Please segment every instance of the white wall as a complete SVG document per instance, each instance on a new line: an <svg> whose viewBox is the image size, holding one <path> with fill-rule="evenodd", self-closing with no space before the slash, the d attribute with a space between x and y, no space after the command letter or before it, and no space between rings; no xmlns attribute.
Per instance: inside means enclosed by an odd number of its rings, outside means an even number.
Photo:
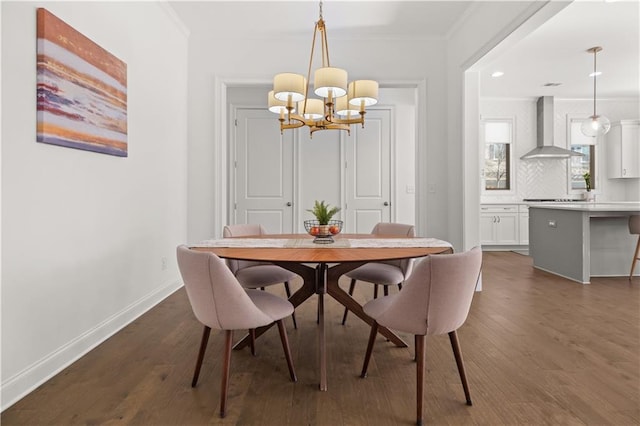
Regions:
<svg viewBox="0 0 640 426"><path fill-rule="evenodd" d="M515 135L513 150L514 183L515 187L511 195L483 194L481 201L485 203L498 202L513 202L520 201L524 198L578 198L582 195L568 191L568 160L560 159L539 159L521 160L520 157L536 146L536 99L483 99L480 104L480 113L483 118L501 118L510 117L514 119ZM638 179L607 179L606 137L599 140L596 146L596 181L595 192L599 201L634 201L640 199L640 194L636 191L632 196L632 190ZM574 100L554 98L554 146L569 148L567 138L567 115L588 117L592 112L593 100ZM598 113L607 117L613 122L623 119L636 119L640 117L640 104L638 99L598 99Z"/></svg>
<svg viewBox="0 0 640 426"><path fill-rule="evenodd" d="M526 1L518 2L479 2L474 4L457 31L452 34L447 47L447 126L448 166L446 177L449 195L448 202L444 211L449 217L447 224L447 239L454 243L454 247L468 249L480 243L479 223L479 185L480 173L478 159L478 133L473 131L477 128L467 124L468 120L477 121L479 117L470 117L469 113L477 111L479 92L476 78L468 76L466 82L464 73L475 63L544 6L544 2ZM467 109L464 108L465 102L469 104ZM472 86L465 90L465 84Z"/></svg>
<svg viewBox="0 0 640 426"><path fill-rule="evenodd" d="M172 17L172 11L159 3L133 2L2 2L2 362L2 405L3 409L178 288L180 283L175 257L175 246L186 240L187 164L187 34ZM36 143L36 7L43 7L128 64L128 132L129 158L124 158ZM163 271L161 258L166 258L167 266Z"/></svg>

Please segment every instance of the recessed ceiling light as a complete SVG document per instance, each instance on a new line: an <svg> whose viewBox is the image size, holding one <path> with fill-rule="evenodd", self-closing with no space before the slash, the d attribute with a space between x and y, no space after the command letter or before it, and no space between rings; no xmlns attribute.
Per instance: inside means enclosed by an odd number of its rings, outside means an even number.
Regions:
<svg viewBox="0 0 640 426"><path fill-rule="evenodd" d="M603 73L600 71L595 71L597 72L593 72L589 74L589 77L592 77L601 75Z"/></svg>
<svg viewBox="0 0 640 426"><path fill-rule="evenodd" d="M500 71L496 71L492 73L491 76L495 78L500 77L504 75L504 72Z"/></svg>

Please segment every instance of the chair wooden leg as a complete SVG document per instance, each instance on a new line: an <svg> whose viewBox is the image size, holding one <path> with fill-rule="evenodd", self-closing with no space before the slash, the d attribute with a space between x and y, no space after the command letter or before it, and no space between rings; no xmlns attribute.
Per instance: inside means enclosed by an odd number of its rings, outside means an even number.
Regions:
<svg viewBox="0 0 640 426"><path fill-rule="evenodd" d="M402 283L399 283L398 286L399 290L402 290Z"/></svg>
<svg viewBox="0 0 640 426"><path fill-rule="evenodd" d="M374 345L378 329L378 323L374 320L372 325L368 343L364 361L361 373L361 378L366 378L368 366Z"/></svg>
<svg viewBox="0 0 640 426"><path fill-rule="evenodd" d="M383 292L384 296L388 296L389 294L389 288L386 284L383 289Z"/></svg>
<svg viewBox="0 0 640 426"><path fill-rule="evenodd" d="M374 299L377 299L378 295L378 285L374 285Z"/></svg>
<svg viewBox="0 0 640 426"><path fill-rule="evenodd" d="M633 276L633 274L637 260L639 260L640 248L640 236L639 234L638 240L633 258L630 272L629 276L629 280L631 280Z"/></svg>
<svg viewBox="0 0 640 426"><path fill-rule="evenodd" d="M294 368L289 344L285 326L283 319L277 321L280 336L283 348L289 371L292 382L297 382L297 377Z"/></svg>
<svg viewBox="0 0 640 426"><path fill-rule="evenodd" d="M220 417L225 418L229 383L230 371L231 356L232 348L233 330L226 330L225 335L225 345L223 357L223 365L222 380L221 389L220 412Z"/></svg>
<svg viewBox="0 0 640 426"><path fill-rule="evenodd" d="M291 293L288 280L287 282L286 280L284 283L284 285L287 298L288 300L291 296ZM294 329L297 329L297 324L295 315L295 311L293 314L292 312L292 319L294 327Z"/></svg>
<svg viewBox="0 0 640 426"><path fill-rule="evenodd" d="M417 417L416 424L420 426L423 425L423 397L424 381L425 359L425 335L415 335L416 349L416 356L417 360L416 369L417 403Z"/></svg>
<svg viewBox="0 0 640 426"><path fill-rule="evenodd" d="M251 329L249 330L250 340L250 350L252 355L254 356L256 355L255 348L255 344L256 336L255 329Z"/></svg>
<svg viewBox="0 0 640 426"><path fill-rule="evenodd" d="M195 387L197 383L201 367L204 357L207 345L211 330L211 328L205 325L201 341L199 352L191 385Z"/></svg>
<svg viewBox="0 0 640 426"><path fill-rule="evenodd" d="M355 289L356 280L354 279L352 279L350 283L350 285L348 293L352 297ZM342 322L342 325L345 325L347 316L348 314L348 310L345 306Z"/></svg>
<svg viewBox="0 0 640 426"><path fill-rule="evenodd" d="M469 389L464 366L462 354L461 352L457 335L457 333L455 330L447 334L449 334L450 339L456 362L466 398L467 405L471 406L472 402Z"/></svg>

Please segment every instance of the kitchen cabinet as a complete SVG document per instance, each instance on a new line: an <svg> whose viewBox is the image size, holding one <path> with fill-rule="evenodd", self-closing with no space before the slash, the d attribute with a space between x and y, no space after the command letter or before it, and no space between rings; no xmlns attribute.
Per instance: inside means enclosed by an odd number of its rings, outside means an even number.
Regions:
<svg viewBox="0 0 640 426"><path fill-rule="evenodd" d="M529 245L529 205L519 205L518 208L519 235L519 243L522 245Z"/></svg>
<svg viewBox="0 0 640 426"><path fill-rule="evenodd" d="M613 123L610 130L607 135L606 147L607 153L607 169L609 178L640 178L640 120L624 120Z"/></svg>
<svg viewBox="0 0 640 426"><path fill-rule="evenodd" d="M488 245L516 245L520 244L519 239L518 205L497 205L481 204L480 224L481 244Z"/></svg>

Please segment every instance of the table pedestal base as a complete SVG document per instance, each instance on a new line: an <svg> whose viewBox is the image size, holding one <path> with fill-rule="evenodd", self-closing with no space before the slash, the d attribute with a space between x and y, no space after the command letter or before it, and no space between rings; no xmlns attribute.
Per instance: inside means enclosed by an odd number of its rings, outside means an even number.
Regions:
<svg viewBox="0 0 640 426"><path fill-rule="evenodd" d="M339 287L338 282L341 276L368 262L357 262L341 263L331 267L326 263L322 262L313 267L293 262L272 262L301 276L304 284L289 299L295 308L308 299L314 294L318 294L318 338L320 370L320 380L319 387L321 391L327 391L327 364L324 304L324 297L326 293L369 325L373 325L373 319L366 315L361 305L345 291ZM400 337L385 327L379 325L378 332L400 348L408 346ZM245 347L251 342L248 335L235 345L233 349L240 349ZM274 324L255 329L255 337L260 336Z"/></svg>

